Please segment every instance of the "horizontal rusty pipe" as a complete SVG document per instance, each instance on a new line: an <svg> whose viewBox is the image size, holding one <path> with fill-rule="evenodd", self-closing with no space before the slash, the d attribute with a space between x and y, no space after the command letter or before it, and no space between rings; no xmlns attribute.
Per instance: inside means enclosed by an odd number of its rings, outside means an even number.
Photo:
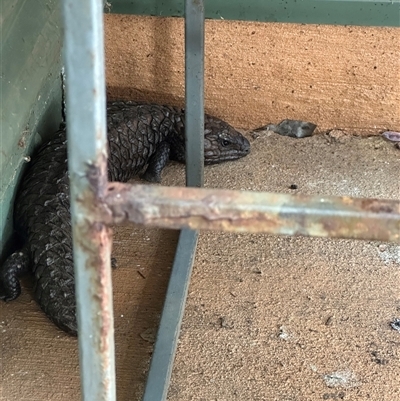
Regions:
<svg viewBox="0 0 400 401"><path fill-rule="evenodd" d="M177 187L165 187L146 185L132 185L113 182L108 184L107 193L97 209L103 215L98 217L107 224L130 222L152 226L177 229L183 228L246 232L264 232L274 234L362 239L400 242L400 201L396 200L362 199L346 197L325 197L229 190Z"/></svg>

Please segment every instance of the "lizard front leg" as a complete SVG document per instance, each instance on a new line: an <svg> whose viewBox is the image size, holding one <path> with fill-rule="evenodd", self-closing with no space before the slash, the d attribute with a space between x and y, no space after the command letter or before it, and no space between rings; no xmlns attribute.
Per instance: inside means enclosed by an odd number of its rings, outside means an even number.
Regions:
<svg viewBox="0 0 400 401"><path fill-rule="evenodd" d="M164 168L169 160L170 152L170 147L169 143L165 142L161 142L157 147L155 153L150 157L149 161L148 166L144 174L141 175L141 178L147 181L151 182L160 183L161 181L161 173Z"/></svg>

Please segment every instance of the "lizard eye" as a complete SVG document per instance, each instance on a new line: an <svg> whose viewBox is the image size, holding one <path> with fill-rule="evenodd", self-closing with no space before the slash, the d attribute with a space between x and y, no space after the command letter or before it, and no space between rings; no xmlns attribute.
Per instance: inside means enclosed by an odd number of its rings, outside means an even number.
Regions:
<svg viewBox="0 0 400 401"><path fill-rule="evenodd" d="M221 145L224 147L228 146L229 144L230 146L230 141L226 139L222 139L221 141Z"/></svg>

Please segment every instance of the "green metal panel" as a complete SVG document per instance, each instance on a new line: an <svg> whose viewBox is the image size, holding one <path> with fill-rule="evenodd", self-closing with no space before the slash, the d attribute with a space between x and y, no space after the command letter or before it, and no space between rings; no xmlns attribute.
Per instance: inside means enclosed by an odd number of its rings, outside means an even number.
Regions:
<svg viewBox="0 0 400 401"><path fill-rule="evenodd" d="M344 0L205 0L205 7L206 18L216 19L245 20L267 22L278 22L324 24L351 25L380 26L400 26L400 0L383 0L379 1L359 0L348 1ZM184 0L109 0L105 8L106 12L125 14L130 14L164 16L183 16Z"/></svg>
<svg viewBox="0 0 400 401"><path fill-rule="evenodd" d="M26 162L26 158L31 152L32 148L40 142L42 138L55 130L61 119L61 81L60 77L61 61L61 16L59 0L0 0L1 14L1 38L0 50L1 116L0 167L1 174L0 185L0 255L12 231L12 206L16 185Z"/></svg>

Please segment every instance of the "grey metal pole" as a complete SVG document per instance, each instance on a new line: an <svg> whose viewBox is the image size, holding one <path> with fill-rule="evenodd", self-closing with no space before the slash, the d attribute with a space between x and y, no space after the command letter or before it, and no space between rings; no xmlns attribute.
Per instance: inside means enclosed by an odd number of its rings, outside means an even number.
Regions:
<svg viewBox="0 0 400 401"><path fill-rule="evenodd" d="M166 401L179 336L180 328L183 316L192 268L194 260L198 234L197 231L183 229L180 234L178 245L172 270L162 314L149 372L144 394L142 401Z"/></svg>
<svg viewBox="0 0 400 401"><path fill-rule="evenodd" d="M203 186L204 176L204 72L204 2L196 0L185 0L185 93L186 103L185 116L186 138L186 182L187 186L192 186L199 187Z"/></svg>
<svg viewBox="0 0 400 401"><path fill-rule="evenodd" d="M187 229L181 231L158 332L143 399L143 401L166 401L180 329L183 317L193 263L197 244L198 232ZM204 153L204 6L202 0L185 0L185 72L186 104L185 115L186 137L186 184L190 186L203 187Z"/></svg>
<svg viewBox="0 0 400 401"><path fill-rule="evenodd" d="M83 401L116 401L115 383L114 336L110 262L111 241L109 229L102 223L96 221L89 209L96 198L101 198L107 186L106 121L103 28L103 0L64 0L63 5L65 32L65 46L64 53L66 69L68 149L68 161L70 176L73 237L77 306L78 332L82 397Z"/></svg>

